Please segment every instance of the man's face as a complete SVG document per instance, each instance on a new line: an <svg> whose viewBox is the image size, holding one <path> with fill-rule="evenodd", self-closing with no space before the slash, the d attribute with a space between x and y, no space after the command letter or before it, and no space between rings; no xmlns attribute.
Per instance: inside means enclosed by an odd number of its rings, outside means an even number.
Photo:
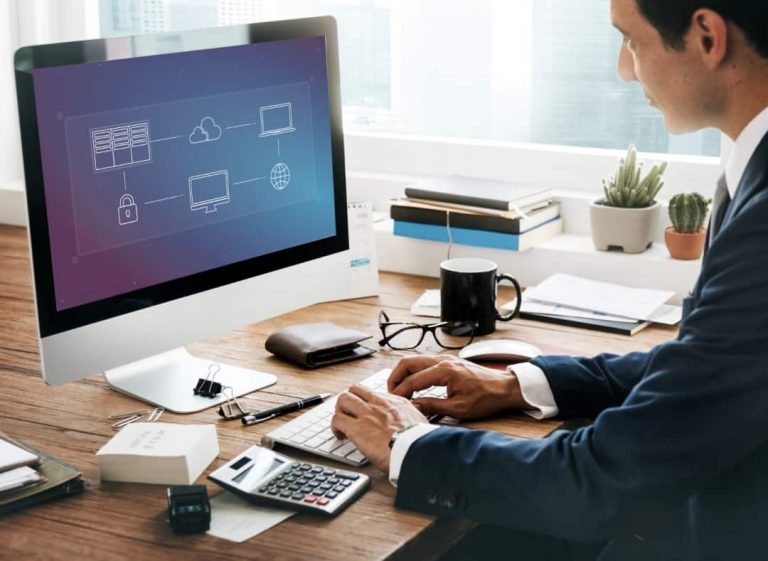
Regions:
<svg viewBox="0 0 768 561"><path fill-rule="evenodd" d="M662 111L667 129L673 133L679 134L699 129L709 125L707 121L707 90L712 86L707 84L706 75L696 51L687 44L684 50L678 51L665 46L659 33L640 12L636 0L611 0L611 13L613 24L624 35L618 63L618 74L623 81L639 81L650 104Z"/></svg>

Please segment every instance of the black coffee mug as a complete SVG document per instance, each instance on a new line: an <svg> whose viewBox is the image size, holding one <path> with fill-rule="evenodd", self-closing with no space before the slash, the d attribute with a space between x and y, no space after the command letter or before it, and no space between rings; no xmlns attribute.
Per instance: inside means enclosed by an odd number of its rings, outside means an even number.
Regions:
<svg viewBox="0 0 768 561"><path fill-rule="evenodd" d="M495 332L495 321L509 321L518 314L522 300L520 286L517 280L509 275L497 273L498 267L493 261L473 258L458 258L444 261L441 265L441 321L474 321L479 323L474 335L484 335ZM514 285L517 299L514 311L507 315L501 315L496 309L497 284L505 279Z"/></svg>

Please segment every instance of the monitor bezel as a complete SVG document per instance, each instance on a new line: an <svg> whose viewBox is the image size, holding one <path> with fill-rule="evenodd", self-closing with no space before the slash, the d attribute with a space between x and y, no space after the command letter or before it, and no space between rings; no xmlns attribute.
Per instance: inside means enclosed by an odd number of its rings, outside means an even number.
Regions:
<svg viewBox="0 0 768 561"><path fill-rule="evenodd" d="M233 283L343 251L349 249L345 169L341 109L337 27L333 16L318 17L127 37L111 38L24 47L16 51L14 62L24 163L29 234L40 337L47 337L224 286ZM145 56L194 51L291 39L325 37L330 128L334 190L334 203L336 232L334 236L290 248L68 309L58 310L56 306L49 228L46 209L42 162L32 70L65 65L108 61ZM121 52L120 56L107 56L112 52ZM131 51L131 55L124 55L127 45Z"/></svg>

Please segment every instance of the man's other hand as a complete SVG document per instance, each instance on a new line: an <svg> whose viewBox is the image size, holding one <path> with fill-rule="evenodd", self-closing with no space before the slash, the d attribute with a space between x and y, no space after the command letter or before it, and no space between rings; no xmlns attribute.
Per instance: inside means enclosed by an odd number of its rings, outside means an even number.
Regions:
<svg viewBox="0 0 768 561"><path fill-rule="evenodd" d="M338 438L345 436L351 440L373 465L385 472L389 471L390 455L389 441L396 431L415 424L428 422L425 416L421 413L405 398L388 394L375 393L356 385L338 396L336 410L330 426Z"/></svg>
<svg viewBox="0 0 768 561"><path fill-rule="evenodd" d="M452 356L435 355L411 357L402 359L393 370L388 380L388 389L391 393L406 398L411 398L415 392L435 386L446 386L447 398L415 398L412 402L425 415L445 415L460 419L469 419L485 417L506 409L528 407L522 397L517 377L513 374L504 374Z"/></svg>

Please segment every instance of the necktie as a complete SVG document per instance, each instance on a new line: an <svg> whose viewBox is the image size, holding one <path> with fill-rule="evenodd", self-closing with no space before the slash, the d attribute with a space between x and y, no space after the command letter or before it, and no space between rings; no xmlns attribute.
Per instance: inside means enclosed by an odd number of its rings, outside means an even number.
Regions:
<svg viewBox="0 0 768 561"><path fill-rule="evenodd" d="M718 181L717 187L713 199L711 218L708 231L707 248L710 246L715 236L718 232L722 224L723 218L731 200L727 187L725 176L723 174Z"/></svg>

